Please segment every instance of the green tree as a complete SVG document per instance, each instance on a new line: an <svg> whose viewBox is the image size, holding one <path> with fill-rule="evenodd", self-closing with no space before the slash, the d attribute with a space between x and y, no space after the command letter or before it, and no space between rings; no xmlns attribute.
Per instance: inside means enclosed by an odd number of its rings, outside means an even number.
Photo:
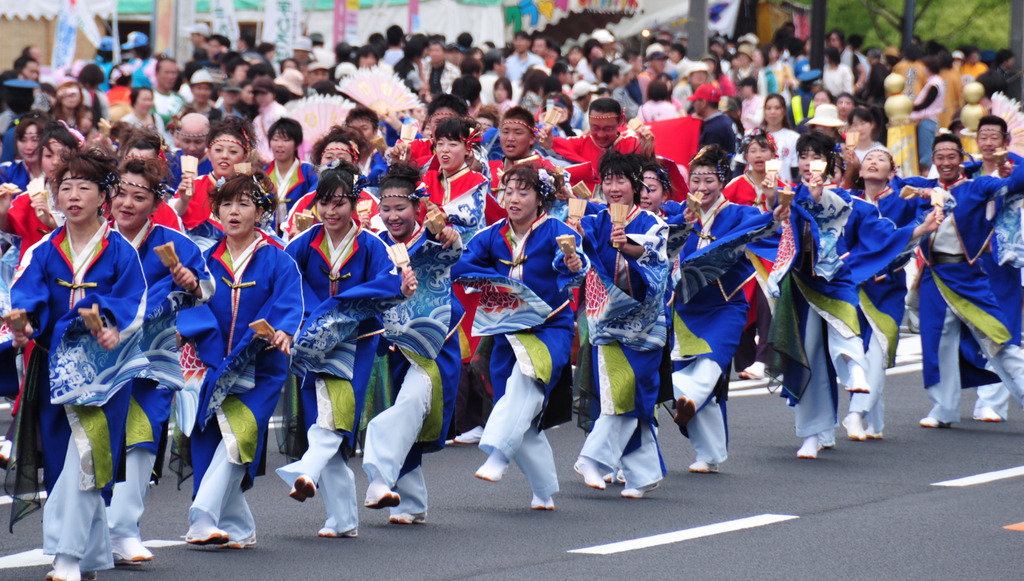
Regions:
<svg viewBox="0 0 1024 581"><path fill-rule="evenodd" d="M1006 0L918 0L915 34L925 41L934 40L952 47L972 43L984 49L1004 49L1009 43L1010 2ZM901 45L902 39L904 0L829 0L828 5L828 27L844 30L847 34L859 33L865 37L865 46Z"/></svg>

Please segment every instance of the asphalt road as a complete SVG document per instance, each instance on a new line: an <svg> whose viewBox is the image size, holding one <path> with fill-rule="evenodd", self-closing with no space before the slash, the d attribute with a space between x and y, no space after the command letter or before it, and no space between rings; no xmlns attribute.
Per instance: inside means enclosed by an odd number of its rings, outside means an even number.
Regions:
<svg viewBox="0 0 1024 581"><path fill-rule="evenodd" d="M1024 533L1002 528L1024 521L1024 497L1019 476L963 487L933 486L938 482L1023 466L1021 413L1013 410L1008 424L984 424L970 420L974 392L965 392L961 423L948 430L921 429L916 423L929 409L918 372L889 377L886 395L887 426L882 441L851 442L839 427L836 449L823 451L817 460L797 460L792 412L777 395L758 395L760 388L729 400L730 457L718 475L688 474L694 453L662 410L661 446L669 473L660 488L641 501L619 498L619 485L602 492L587 488L571 469L585 434L572 424L549 431L562 487L553 512L531 511L529 487L514 465L500 484L479 481L472 474L486 456L475 447L452 447L424 459L431 499L427 525L389 525L386 511L360 510L359 539L320 539L315 536L325 517L320 497L301 504L287 498L288 485L271 473L246 494L258 523L258 546L249 550L196 549L178 543L186 530L191 481L179 492L169 479L151 489L142 527L144 540L167 541L150 564L99 573L103 580L280 579L664 579L996 579L1019 578L1024 564ZM42 579L48 568L36 550L41 544L41 512L0 534L0 579ZM569 552L632 539L642 539L624 551L603 555ZM776 523L742 529L746 518L761 516ZM367 482L354 459L360 503ZM274 469L284 460L272 452L269 462ZM648 536L684 531L652 540Z"/></svg>

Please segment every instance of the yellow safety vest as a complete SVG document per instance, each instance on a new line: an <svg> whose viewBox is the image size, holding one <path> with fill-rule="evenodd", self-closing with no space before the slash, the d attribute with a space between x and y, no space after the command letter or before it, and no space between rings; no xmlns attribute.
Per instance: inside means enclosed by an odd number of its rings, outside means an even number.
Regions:
<svg viewBox="0 0 1024 581"><path fill-rule="evenodd" d="M804 118L801 95L797 94L792 97L791 102L794 121L796 125L800 124ZM813 101L811 101L807 116L813 117L815 109Z"/></svg>

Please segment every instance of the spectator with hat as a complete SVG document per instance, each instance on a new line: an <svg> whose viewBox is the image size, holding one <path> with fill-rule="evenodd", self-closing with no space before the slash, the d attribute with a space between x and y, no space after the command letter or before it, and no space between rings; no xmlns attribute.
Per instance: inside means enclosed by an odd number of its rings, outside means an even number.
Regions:
<svg viewBox="0 0 1024 581"><path fill-rule="evenodd" d="M701 148L712 144L717 145L730 154L736 151L736 136L732 120L719 111L719 102L722 97L721 91L708 82L698 87L694 93L688 99L692 104L693 115L702 121L698 145Z"/></svg>
<svg viewBox="0 0 1024 581"><path fill-rule="evenodd" d="M741 81L747 78L751 78L755 79L755 88L758 75L758 70L754 64L754 56L755 46L745 43L739 45L733 59L730 72L730 77L733 84L738 88Z"/></svg>
<svg viewBox="0 0 1024 581"><path fill-rule="evenodd" d="M330 68L327 63L318 60L310 64L307 70L307 79L310 86L316 85L317 83L330 80Z"/></svg>
<svg viewBox="0 0 1024 581"><path fill-rule="evenodd" d="M648 89L652 81L660 74L665 72L668 61L667 50L660 44L655 43L648 46L645 52L647 60L647 69L637 75L637 79L642 97L645 102L648 98Z"/></svg>
<svg viewBox="0 0 1024 581"><path fill-rule="evenodd" d="M149 88L153 86L152 77L155 77L155 63L153 59L148 36L141 32L136 31L129 33L126 41L122 46L122 50L130 51L133 57L128 64L132 73L132 87L145 87Z"/></svg>
<svg viewBox="0 0 1024 581"><path fill-rule="evenodd" d="M193 49L193 59L198 60L202 60L196 57L196 52L201 51L206 55L208 40L211 35L211 31L209 25L204 22L198 22L187 29Z"/></svg>
<svg viewBox="0 0 1024 581"><path fill-rule="evenodd" d="M210 73L204 69L200 69L193 74L190 80L189 84L193 99L191 106L192 111L206 116L212 124L216 123L222 119L224 112L215 106L213 98L214 90L214 80Z"/></svg>
<svg viewBox="0 0 1024 581"><path fill-rule="evenodd" d="M673 99L682 103L686 112L689 113L692 107L689 99L701 85L708 83L710 76L710 70L705 62L701 61L683 61L684 66L680 68L680 80L673 92Z"/></svg>
<svg viewBox="0 0 1024 581"><path fill-rule="evenodd" d="M585 112L589 110L589 105L597 90L597 86L590 83L584 80L580 80L573 85L571 92L574 108L571 122L574 129L581 132L586 131L589 127L588 121Z"/></svg>
<svg viewBox="0 0 1024 581"><path fill-rule="evenodd" d="M325 40L323 34L318 32L312 32L309 37L312 45L312 52L315 61L323 64L329 69L335 62L335 56L333 52L325 48Z"/></svg>
<svg viewBox="0 0 1024 581"><path fill-rule="evenodd" d="M299 64L300 68L304 68L312 60L313 52L313 47L311 39L308 37L300 37L295 39L292 47L293 51L292 57Z"/></svg>
<svg viewBox="0 0 1024 581"><path fill-rule="evenodd" d="M980 60L981 53L977 46L968 46L963 49L964 58L963 63L960 67L964 85L976 80L983 74L988 71L988 66Z"/></svg>
<svg viewBox="0 0 1024 581"><path fill-rule="evenodd" d="M822 72L818 69L810 69L808 64L805 69L796 75L799 84L791 99L789 113L791 122L798 132L804 132L805 120L815 115L814 94L815 83L821 78Z"/></svg>
<svg viewBox="0 0 1024 581"><path fill-rule="evenodd" d="M103 81L98 88L102 91L107 92L110 88L108 81L111 71L114 65L113 60L113 53L116 42L114 38L109 36L104 36L100 41L94 61L100 68L103 73Z"/></svg>

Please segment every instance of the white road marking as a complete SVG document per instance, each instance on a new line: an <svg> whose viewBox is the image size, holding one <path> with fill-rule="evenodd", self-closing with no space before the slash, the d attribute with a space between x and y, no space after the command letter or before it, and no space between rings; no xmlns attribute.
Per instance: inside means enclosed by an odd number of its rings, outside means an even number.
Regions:
<svg viewBox="0 0 1024 581"><path fill-rule="evenodd" d="M569 553L599 555L607 555L675 543L731 532L774 524L800 518L793 515L764 514L738 519L635 539L568 551Z"/></svg>
<svg viewBox="0 0 1024 581"><path fill-rule="evenodd" d="M979 474L962 478L932 483L932 486L949 487L964 487L988 483L1000 480L1022 476L1024 476L1024 466Z"/></svg>
<svg viewBox="0 0 1024 581"><path fill-rule="evenodd" d="M35 549L6 556L0 558L0 570L7 569L28 567L47 566L51 565L54 557L51 555L44 555L42 549ZM163 548L184 545L185 541L161 540L150 540L143 543L147 548Z"/></svg>
<svg viewBox="0 0 1024 581"><path fill-rule="evenodd" d="M0 557L0 570L14 568L44 566L52 564L54 557L51 555L44 555L41 548L10 555L4 557Z"/></svg>

